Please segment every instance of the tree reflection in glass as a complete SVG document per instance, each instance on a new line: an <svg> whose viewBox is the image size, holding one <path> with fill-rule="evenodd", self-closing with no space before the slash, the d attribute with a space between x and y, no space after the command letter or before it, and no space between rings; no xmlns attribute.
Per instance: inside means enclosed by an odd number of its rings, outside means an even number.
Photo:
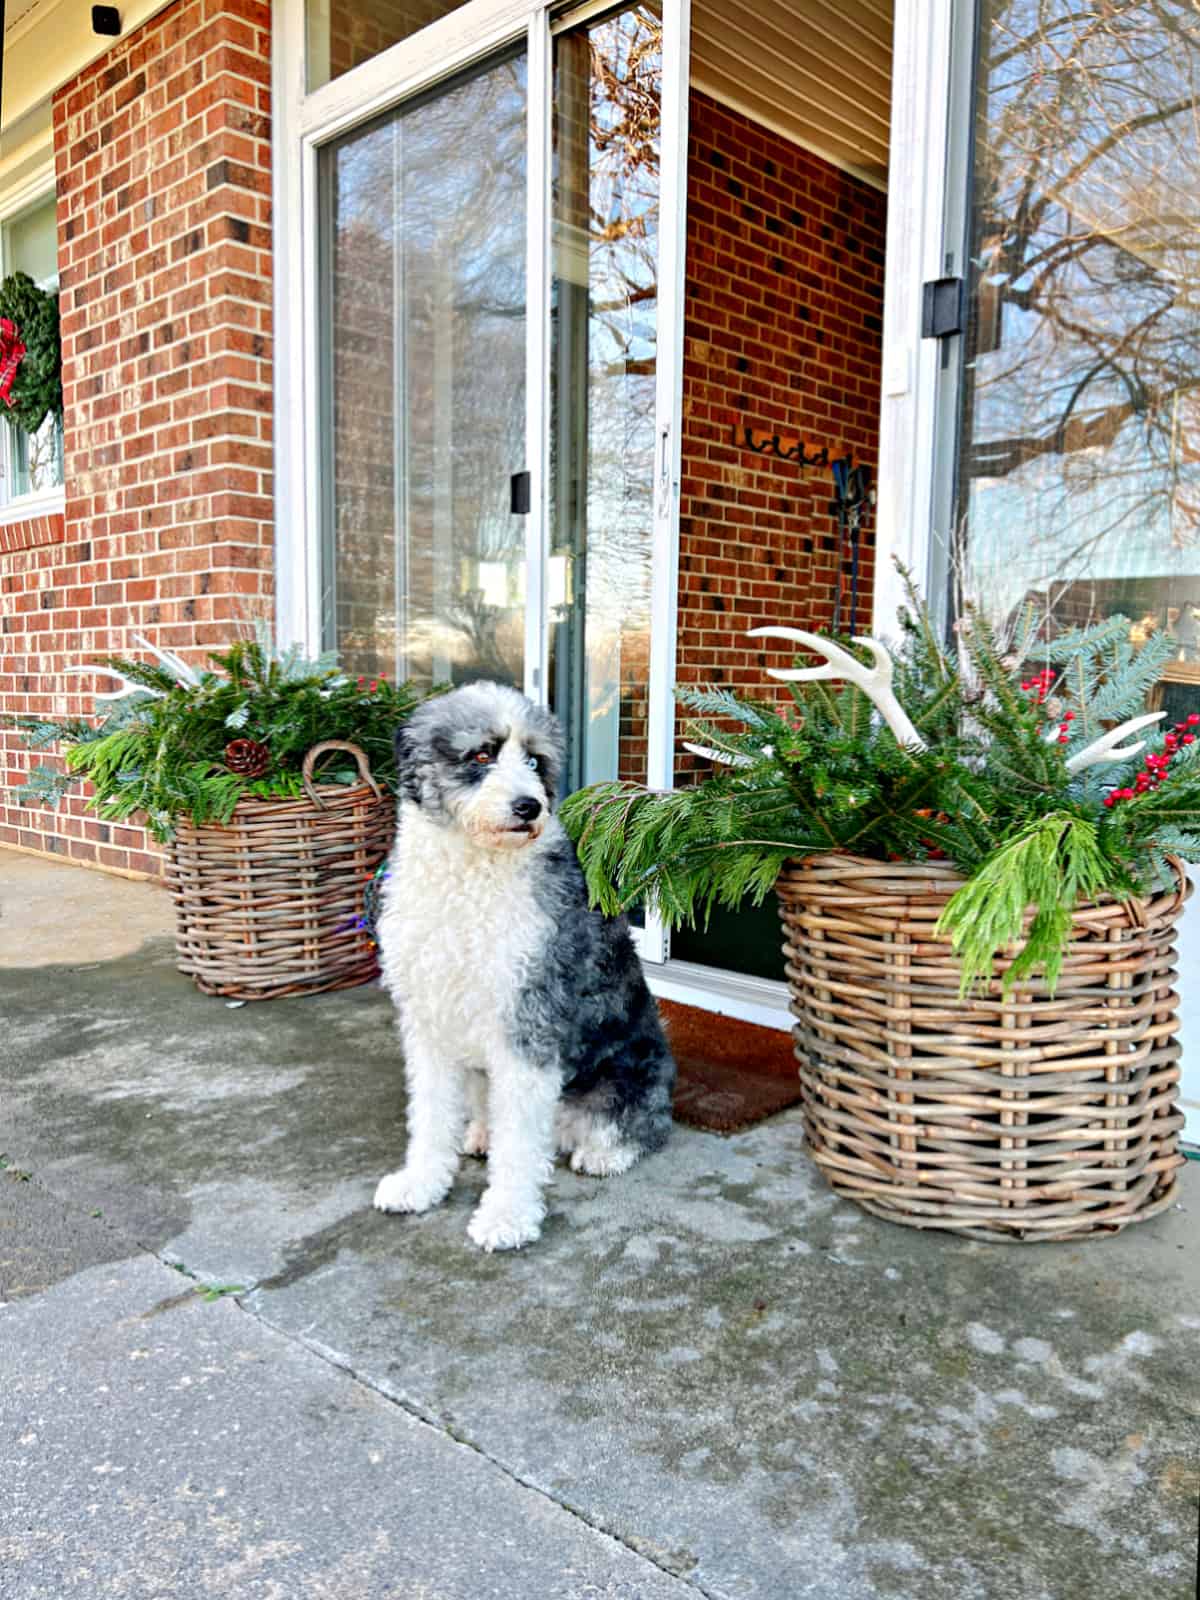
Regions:
<svg viewBox="0 0 1200 1600"><path fill-rule="evenodd" d="M556 40L554 91L554 254L552 386L551 689L553 704L569 730L569 786L616 776L645 779L655 436L662 35L661 7L640 3L560 35Z"/></svg>
<svg viewBox="0 0 1200 1600"><path fill-rule="evenodd" d="M997 620L1004 620L1030 591L1039 594L1061 627L1120 611L1134 619L1135 635L1166 627L1180 641L1175 682L1200 682L1200 141L1197 127L1200 15L1190 0L1103 0L1087 7L1047 6L1036 0L983 0L977 85L975 181L959 511L953 554L958 597L978 596Z"/></svg>
<svg viewBox="0 0 1200 1600"><path fill-rule="evenodd" d="M324 273L327 380L322 389L332 459L325 474L325 636L341 650L348 670L371 675L384 669L426 683L488 677L520 684L524 657L524 520L510 511L510 484L525 457L525 61L517 55L353 133L322 153L322 181L329 242L329 270Z"/></svg>

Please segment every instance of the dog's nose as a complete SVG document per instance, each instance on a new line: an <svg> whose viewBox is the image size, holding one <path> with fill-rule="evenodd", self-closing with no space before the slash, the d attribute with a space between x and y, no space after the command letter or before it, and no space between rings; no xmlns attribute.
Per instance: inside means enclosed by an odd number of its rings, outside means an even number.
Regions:
<svg viewBox="0 0 1200 1600"><path fill-rule="evenodd" d="M511 808L514 815L523 822L530 822L537 818L542 809L542 804L536 797L526 796L514 800Z"/></svg>

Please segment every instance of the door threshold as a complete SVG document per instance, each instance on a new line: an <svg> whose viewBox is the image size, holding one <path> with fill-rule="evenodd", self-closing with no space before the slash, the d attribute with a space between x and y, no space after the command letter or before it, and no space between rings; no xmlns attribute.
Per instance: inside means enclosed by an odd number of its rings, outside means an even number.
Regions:
<svg viewBox="0 0 1200 1600"><path fill-rule="evenodd" d="M762 1026L790 1032L794 1020L789 1009L789 992L786 983L670 958L666 963L643 962L643 970L650 990L657 997Z"/></svg>

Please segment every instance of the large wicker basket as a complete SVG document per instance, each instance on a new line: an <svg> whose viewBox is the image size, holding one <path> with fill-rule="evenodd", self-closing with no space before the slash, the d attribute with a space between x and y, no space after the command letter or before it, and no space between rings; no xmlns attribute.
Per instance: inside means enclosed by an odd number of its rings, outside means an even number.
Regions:
<svg viewBox="0 0 1200 1600"><path fill-rule="evenodd" d="M376 953L361 924L364 888L389 850L394 828L394 804L373 778L360 748L340 741L324 741L308 751L302 772L307 798L296 800L242 800L227 825L179 824L168 856L165 874L175 902L178 966L205 993L247 1000L308 994L362 984L378 975ZM363 781L350 785L313 785L314 762L332 748L352 753Z"/></svg>
<svg viewBox="0 0 1200 1600"><path fill-rule="evenodd" d="M985 994L959 998L959 968L946 939L935 937L933 927L961 879L936 865L885 864L838 854L788 864L778 885L807 1133L813 1155L834 1189L878 1215L917 1227L949 1229L980 1238L1057 1239L1118 1230L1164 1210L1176 1196L1179 1149L1177 996L1174 990L1176 924L1190 888L1181 866L1174 891L1135 902L1104 901L1079 908L1055 995L1039 980L1025 981L1005 996L997 977Z"/></svg>

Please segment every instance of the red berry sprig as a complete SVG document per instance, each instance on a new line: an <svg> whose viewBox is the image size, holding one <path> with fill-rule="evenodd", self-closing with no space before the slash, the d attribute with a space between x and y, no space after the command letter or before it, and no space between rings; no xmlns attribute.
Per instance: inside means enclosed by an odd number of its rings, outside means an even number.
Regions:
<svg viewBox="0 0 1200 1600"><path fill-rule="evenodd" d="M1184 746L1194 743L1196 739L1195 728L1200 725L1200 713L1191 713L1164 736L1162 753L1146 753L1143 769L1136 775L1133 786L1113 790L1105 797L1104 804L1110 809L1120 802L1135 798L1158 787L1168 775L1171 762Z"/></svg>
<svg viewBox="0 0 1200 1600"><path fill-rule="evenodd" d="M1040 706L1044 703L1054 682L1055 674L1052 668L1047 667L1033 677L1020 683L1022 691L1032 694L1034 698L1033 703Z"/></svg>

